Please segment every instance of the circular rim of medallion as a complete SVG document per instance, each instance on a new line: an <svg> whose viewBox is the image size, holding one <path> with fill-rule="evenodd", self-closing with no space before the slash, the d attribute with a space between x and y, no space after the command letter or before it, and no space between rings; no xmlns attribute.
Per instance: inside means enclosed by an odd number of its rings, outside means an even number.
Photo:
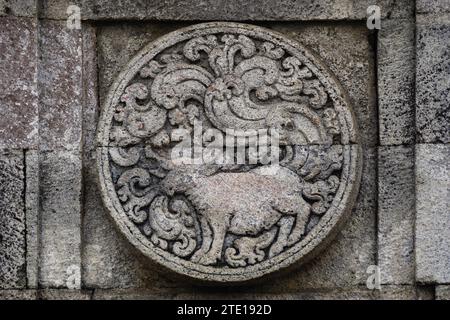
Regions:
<svg viewBox="0 0 450 320"><path fill-rule="evenodd" d="M97 164L101 194L104 204L115 223L131 244L147 257L165 267L179 274L201 280L225 283L242 282L257 279L275 272L299 266L312 258L324 248L336 235L350 214L358 193L362 167L362 154L355 117L347 93L331 70L313 53L307 49L300 43L278 32L265 28L248 24L229 22L209 22L194 25L176 30L154 40L138 52L124 67L111 86L102 108L97 130ZM340 183L330 207L317 224L304 238L286 250L277 255L257 264L243 267L216 267L197 264L183 259L152 244L128 218L119 200L111 177L108 153L110 146L109 137L114 108L125 88L144 65L150 61L158 54L176 44L193 38L218 33L241 34L261 40L269 41L281 46L296 57L302 57L301 62L310 68L324 86L333 103L343 126L341 133L341 144L343 148L343 160L341 178L345 183Z"/></svg>

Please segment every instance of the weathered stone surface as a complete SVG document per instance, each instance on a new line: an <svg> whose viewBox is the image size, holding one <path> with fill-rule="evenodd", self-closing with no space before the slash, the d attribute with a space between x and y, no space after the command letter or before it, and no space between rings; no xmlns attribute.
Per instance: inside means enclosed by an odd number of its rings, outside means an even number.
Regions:
<svg viewBox="0 0 450 320"><path fill-rule="evenodd" d="M186 300L221 300L225 301L230 300L374 300L378 299L389 300L410 300L416 298L415 288L411 286L388 286L384 287L380 290L370 290L360 286L359 287L326 289L311 291L305 290L293 293L286 292L280 293L252 293L244 292L230 288L230 290L219 290L216 288L211 288L207 290L200 290L160 294L156 294L152 291L148 290L125 289L105 290L94 290L93 300L142 300L157 299L170 300L175 299Z"/></svg>
<svg viewBox="0 0 450 320"><path fill-rule="evenodd" d="M257 292L281 293L286 292L294 293L306 289L347 287L365 285L368 276L366 272L368 267L376 264L376 233L375 228L377 199L376 194L377 187L376 174L376 163L377 157L375 148L364 148L363 153L363 164L361 186L355 206L348 221L334 241L314 259L297 270L275 279L270 279L253 288Z"/></svg>
<svg viewBox="0 0 450 320"><path fill-rule="evenodd" d="M71 3L81 6L81 18L89 20L95 19L162 20L229 20L233 21L256 20L326 20L365 19L367 15L367 7L376 4L382 8L381 12L383 17L404 17L413 15L414 3L409 0L396 1L392 0L315 0L311 1L295 0L291 1L287 0L267 1L212 0L200 1L187 0L151 1L122 1L117 3L104 0L93 1L89 0L48 0L43 2L43 7L41 13L42 17L62 19L67 17L67 8Z"/></svg>
<svg viewBox="0 0 450 320"><path fill-rule="evenodd" d="M24 194L25 190L24 181L24 176L23 153L20 151L4 151L0 150L0 251L0 289L16 289L26 287L25 256L26 247L25 242L25 221Z"/></svg>
<svg viewBox="0 0 450 320"><path fill-rule="evenodd" d="M357 120L361 143L366 146L376 146L378 142L377 106L376 101L376 89L373 60L374 52L368 41L368 31L366 26L344 25L335 26L331 25L304 25L289 23L278 24L274 23L267 26L305 45L322 59L345 87L347 91Z"/></svg>
<svg viewBox="0 0 450 320"><path fill-rule="evenodd" d="M0 300L36 300L37 296L37 291L35 290L0 290Z"/></svg>
<svg viewBox="0 0 450 320"><path fill-rule="evenodd" d="M39 168L39 151L35 150L25 150L25 178L26 188L25 201L26 223L26 258L27 280L27 288L38 289L39 251L39 236L40 232L39 227Z"/></svg>
<svg viewBox="0 0 450 320"><path fill-rule="evenodd" d="M38 295L38 300L90 300L92 296L92 290L79 290L57 289L45 289L43 290L39 290Z"/></svg>
<svg viewBox="0 0 450 320"><path fill-rule="evenodd" d="M96 168L94 159L92 153L85 155L84 176L85 177L84 184L85 191L84 206L85 214L83 220L83 284L89 288L115 288L144 287L149 286L155 288L169 286L164 276L140 257L138 252L129 244L114 226L107 212L102 203L101 195L98 189Z"/></svg>
<svg viewBox="0 0 450 320"><path fill-rule="evenodd" d="M37 83L36 79L37 71L37 65L36 61L37 51L37 40L36 23L33 19L9 17L0 17L0 127L0 148L23 148L36 147L38 140L38 124Z"/></svg>
<svg viewBox="0 0 450 320"><path fill-rule="evenodd" d="M37 13L37 0L0 0L0 16L9 15L21 17L35 17Z"/></svg>
<svg viewBox="0 0 450 320"><path fill-rule="evenodd" d="M382 284L414 284L414 242L415 194L414 185L415 181L414 174L414 152L413 147L399 146L393 147L379 147L378 152L378 262L377 264L380 268Z"/></svg>
<svg viewBox="0 0 450 320"><path fill-rule="evenodd" d="M437 142L450 143L450 138L450 66L448 62L450 58L450 43L448 40L450 37L450 16L443 16L417 15L417 60L416 83L416 116L417 136L418 142L429 143Z"/></svg>
<svg viewBox="0 0 450 320"><path fill-rule="evenodd" d="M416 255L416 280L425 283L450 283L450 252L448 249L450 246L450 185L449 181L450 171L450 145L430 144L418 144L416 148L416 233L415 241Z"/></svg>
<svg viewBox="0 0 450 320"><path fill-rule="evenodd" d="M438 285L437 287L436 285L435 298L438 300L450 300L450 286L448 285Z"/></svg>
<svg viewBox="0 0 450 320"><path fill-rule="evenodd" d="M408 144L413 142L415 137L414 118L415 98L414 100L415 57L414 46L415 28L413 20L392 19L394 20L383 20L383 26L378 33L377 60L378 58L378 96L379 133L381 145L391 145Z"/></svg>
<svg viewBox="0 0 450 320"><path fill-rule="evenodd" d="M100 105L103 105L109 87L113 84L114 80L129 60L141 49L150 42L161 36L186 25L185 23L176 22L171 24L163 23L153 23L113 25L100 26L98 29L97 47L98 53L98 62L99 68L98 73L99 99Z"/></svg>
<svg viewBox="0 0 450 320"><path fill-rule="evenodd" d="M41 150L70 149L79 148L81 138L82 116L82 58L81 31L67 28L65 21L52 21L44 20L40 25L40 60L38 77L39 85L39 104L40 146Z"/></svg>
<svg viewBox="0 0 450 320"><path fill-rule="evenodd" d="M416 9L417 13L433 13L446 12L450 12L450 1L448 0L416 0Z"/></svg>
<svg viewBox="0 0 450 320"><path fill-rule="evenodd" d="M98 149L97 156L102 197L111 216L130 242L149 258L179 273L202 280L226 282L238 282L260 277L289 266L297 261L309 259L334 236L350 212L358 189L360 170L360 147L352 144L358 143L355 120L345 91L323 64L305 47L269 30L249 25L230 23L205 23L182 29L159 39L144 49L130 62L110 89L99 124L97 134ZM176 164L175 151L187 142L174 137L181 128L189 132L184 138L214 130L215 144L220 143L216 135L228 134L233 140L233 163L225 163L220 159L207 163L203 161ZM230 129L245 132L277 129L278 140L272 146L283 150L281 164L265 163L260 153L255 161L236 160L234 133L230 134ZM222 150L225 145L220 144L215 147Z"/></svg>
<svg viewBox="0 0 450 320"><path fill-rule="evenodd" d="M85 154L86 154L93 150L95 143L94 143L99 111L98 90L98 83L97 79L98 75L97 64L97 49L96 28L86 23L83 26L82 42L83 52L83 62L82 66L83 70L83 108L82 112L83 124L83 149Z"/></svg>
<svg viewBox="0 0 450 320"><path fill-rule="evenodd" d="M41 153L40 183L41 197L41 242L40 265L40 288L64 288L75 289L80 287L81 247L81 171L81 158L79 153L74 151L55 151Z"/></svg>

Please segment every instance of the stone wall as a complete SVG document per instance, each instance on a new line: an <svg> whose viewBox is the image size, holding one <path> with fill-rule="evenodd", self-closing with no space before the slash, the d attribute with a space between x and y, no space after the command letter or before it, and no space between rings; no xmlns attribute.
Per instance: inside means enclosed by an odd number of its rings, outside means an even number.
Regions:
<svg viewBox="0 0 450 320"><path fill-rule="evenodd" d="M105 299L128 298L147 299L182 298L375 299L450 299L450 3L445 0L406 0L222 1L121 1L119 5L107 0L0 0L0 299ZM347 90L358 123L363 154L362 180L355 206L348 221L334 240L314 259L292 272L254 283L235 286L201 284L163 270L135 249L116 228L102 202L95 161L95 137L99 114L109 89L120 71L143 46L168 32L203 21L239 21L275 30L301 43L318 55ZM366 26L367 7L373 4L381 6L381 30L369 30ZM81 8L81 29L68 29L66 8L74 3ZM381 273L381 288L369 289L366 284L370 274L366 272L370 266L378 266Z"/></svg>

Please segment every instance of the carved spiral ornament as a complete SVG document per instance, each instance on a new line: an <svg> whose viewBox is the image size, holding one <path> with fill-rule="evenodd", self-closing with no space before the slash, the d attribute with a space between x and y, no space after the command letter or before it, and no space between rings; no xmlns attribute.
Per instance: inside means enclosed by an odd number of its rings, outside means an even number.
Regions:
<svg viewBox="0 0 450 320"><path fill-rule="evenodd" d="M100 186L105 206L123 234L139 250L154 261L176 272L198 279L222 282L240 282L256 278L307 261L329 242L351 210L359 188L361 154L354 117L346 94L336 78L312 51L276 32L255 26L232 23L208 23L196 25L170 33L149 44L128 63L111 88L104 104L98 128L97 151ZM228 141L239 141L245 141L240 147L226 148ZM192 161L180 161L173 156L181 153ZM249 135L257 134L257 146L250 143ZM260 155L261 150L269 150L266 158ZM219 162L217 154L226 154ZM235 161L243 154L244 162ZM223 140L216 133L223 133Z"/></svg>

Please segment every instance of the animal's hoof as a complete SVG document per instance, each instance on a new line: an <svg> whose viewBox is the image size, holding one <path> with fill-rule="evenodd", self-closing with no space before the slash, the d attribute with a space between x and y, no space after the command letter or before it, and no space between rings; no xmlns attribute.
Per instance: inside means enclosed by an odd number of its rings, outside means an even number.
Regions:
<svg viewBox="0 0 450 320"><path fill-rule="evenodd" d="M278 245L275 243L276 244L272 245L270 249L268 254L269 258L271 258L277 255L283 251L284 246Z"/></svg>
<svg viewBox="0 0 450 320"><path fill-rule="evenodd" d="M199 257L198 257L196 262L203 265L213 265L217 263L218 258L207 254Z"/></svg>

